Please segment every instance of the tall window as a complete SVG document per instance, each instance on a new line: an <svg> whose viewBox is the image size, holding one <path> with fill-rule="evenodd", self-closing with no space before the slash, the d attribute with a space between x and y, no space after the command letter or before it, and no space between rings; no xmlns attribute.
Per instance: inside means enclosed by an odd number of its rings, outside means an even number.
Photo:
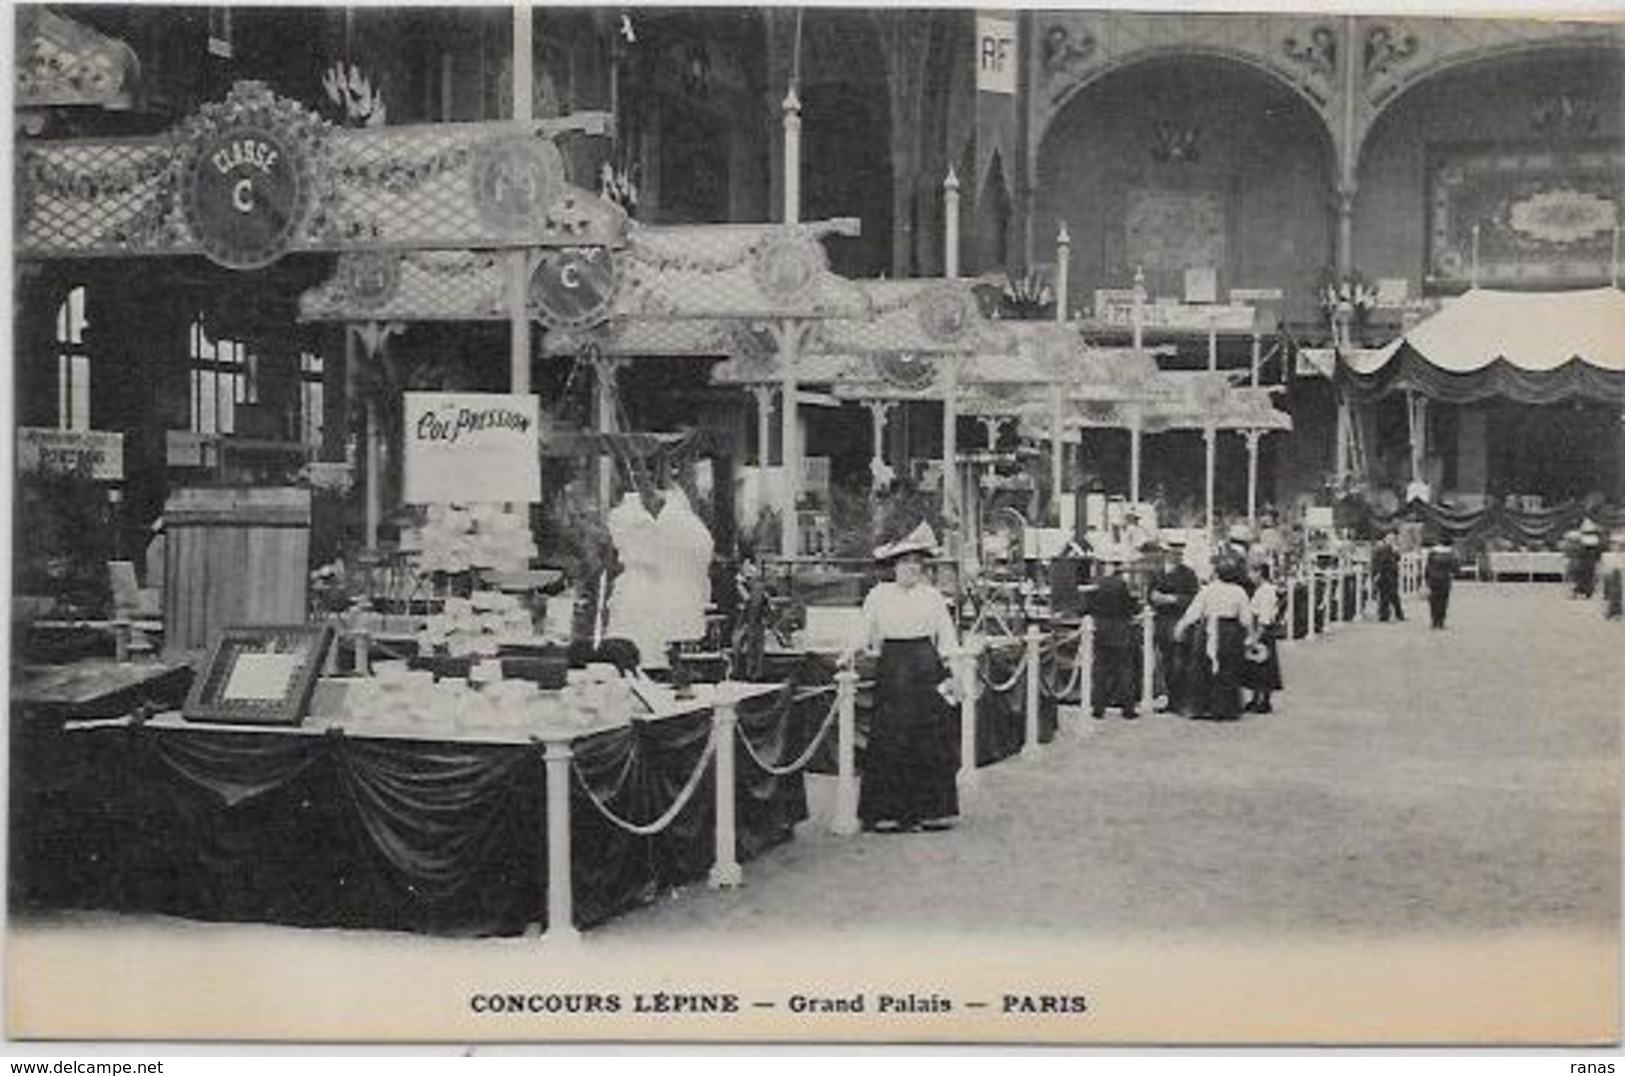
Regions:
<svg viewBox="0 0 1625 1076"><path fill-rule="evenodd" d="M324 363L321 355L308 351L302 351L300 359L300 419L301 440L308 445L321 445L323 433L323 385Z"/></svg>
<svg viewBox="0 0 1625 1076"><path fill-rule="evenodd" d="M79 286L72 289L58 310L56 334L57 352L58 428L70 430L87 430L91 429L90 412L90 358L84 342L86 324L85 309L85 287Z"/></svg>
<svg viewBox="0 0 1625 1076"><path fill-rule="evenodd" d="M191 361L191 428L198 433L229 434L234 433L236 403L258 403L257 378L257 359L242 342L228 339L211 340L200 321L194 321L191 327L190 355Z"/></svg>

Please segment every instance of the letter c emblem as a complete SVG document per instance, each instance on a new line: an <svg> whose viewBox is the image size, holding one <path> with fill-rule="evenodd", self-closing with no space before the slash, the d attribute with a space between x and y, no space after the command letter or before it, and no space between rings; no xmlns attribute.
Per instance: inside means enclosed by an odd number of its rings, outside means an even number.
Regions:
<svg viewBox="0 0 1625 1076"><path fill-rule="evenodd" d="M232 203L234 208L240 213L246 214L253 212L252 181L248 178L242 178L233 186Z"/></svg>
<svg viewBox="0 0 1625 1076"><path fill-rule="evenodd" d="M565 265L560 272L560 280L565 288L573 290L579 287L580 283L579 274L579 267L573 263Z"/></svg>

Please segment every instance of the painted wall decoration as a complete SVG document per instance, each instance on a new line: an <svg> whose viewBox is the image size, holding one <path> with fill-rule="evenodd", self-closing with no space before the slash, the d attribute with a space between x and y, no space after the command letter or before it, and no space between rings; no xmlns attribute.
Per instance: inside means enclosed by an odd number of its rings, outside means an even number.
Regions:
<svg viewBox="0 0 1625 1076"><path fill-rule="evenodd" d="M1558 146L1531 143L1519 146L1444 145L1432 147L1429 154L1427 285L1442 291L1470 286L1474 279L1475 225L1477 229L1477 283L1487 287L1540 287L1594 285L1609 281L1615 230L1622 222L1621 206L1625 204L1625 145L1616 142Z"/></svg>
<svg viewBox="0 0 1625 1076"><path fill-rule="evenodd" d="M1182 271L1192 267L1221 268L1225 263L1226 223L1223 198L1216 192L1141 189L1128 192L1125 222L1125 247L1128 263L1150 270Z"/></svg>

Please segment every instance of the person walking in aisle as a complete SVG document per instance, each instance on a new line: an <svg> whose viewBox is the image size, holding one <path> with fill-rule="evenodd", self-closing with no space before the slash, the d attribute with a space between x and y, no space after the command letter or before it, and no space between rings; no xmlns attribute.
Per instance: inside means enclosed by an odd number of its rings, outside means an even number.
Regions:
<svg viewBox="0 0 1625 1076"><path fill-rule="evenodd" d="M1378 596L1378 613L1380 622L1387 622L1392 614L1394 619L1401 622L1405 620L1399 594L1399 574L1400 560L1394 534L1390 531L1384 534L1382 539L1372 551L1372 568Z"/></svg>
<svg viewBox="0 0 1625 1076"><path fill-rule="evenodd" d="M1244 565L1233 557L1225 556L1215 562L1216 577L1202 588L1183 615L1175 629L1176 639L1191 637L1187 646L1194 691L1194 712L1190 716L1215 720L1235 720L1242 713L1241 684L1247 639L1253 634L1253 616L1249 597L1241 584L1246 576Z"/></svg>
<svg viewBox="0 0 1625 1076"><path fill-rule="evenodd" d="M1458 560L1448 537L1440 536L1428 550L1424 567L1424 578L1428 593L1432 629L1441 629L1445 627L1453 581L1458 565Z"/></svg>

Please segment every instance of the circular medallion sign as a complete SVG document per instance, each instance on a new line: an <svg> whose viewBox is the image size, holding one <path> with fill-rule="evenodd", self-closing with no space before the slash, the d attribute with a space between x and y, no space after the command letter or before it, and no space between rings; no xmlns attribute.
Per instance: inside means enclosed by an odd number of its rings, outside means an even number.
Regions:
<svg viewBox="0 0 1625 1076"><path fill-rule="evenodd" d="M398 291L401 275L401 256L395 252L366 252L342 255L337 272L350 301L364 310L376 310L386 305Z"/></svg>
<svg viewBox="0 0 1625 1076"><path fill-rule="evenodd" d="M935 287L923 297L919 305L919 321L922 329L930 339L945 343L956 342L966 335L979 314L974 298L966 291L953 285Z"/></svg>
<svg viewBox="0 0 1625 1076"><path fill-rule="evenodd" d="M776 304L789 305L806 298L816 286L821 275L827 267L827 259L822 244L809 236L792 232L776 236L756 251L751 264L752 276L761 292Z"/></svg>
<svg viewBox="0 0 1625 1076"><path fill-rule="evenodd" d="M907 391L922 391L930 387L936 379L936 368L932 362L920 356L909 353L887 353L875 356L874 363L883 380L893 387Z"/></svg>
<svg viewBox="0 0 1625 1076"><path fill-rule="evenodd" d="M618 281L614 255L608 247L568 247L546 252L531 275L530 294L543 322L553 328L577 328L603 321L608 315Z"/></svg>
<svg viewBox="0 0 1625 1076"><path fill-rule="evenodd" d="M475 147L471 176L473 199L482 223L504 236L532 232L540 226L546 212L563 192L564 184L562 157L553 142L520 134L490 138Z"/></svg>
<svg viewBox="0 0 1625 1076"><path fill-rule="evenodd" d="M265 126L237 124L204 136L197 144L184 185L183 207L189 226L207 257L218 264L231 269L257 269L273 263L288 250L308 210L309 190L306 159L298 143Z"/></svg>

